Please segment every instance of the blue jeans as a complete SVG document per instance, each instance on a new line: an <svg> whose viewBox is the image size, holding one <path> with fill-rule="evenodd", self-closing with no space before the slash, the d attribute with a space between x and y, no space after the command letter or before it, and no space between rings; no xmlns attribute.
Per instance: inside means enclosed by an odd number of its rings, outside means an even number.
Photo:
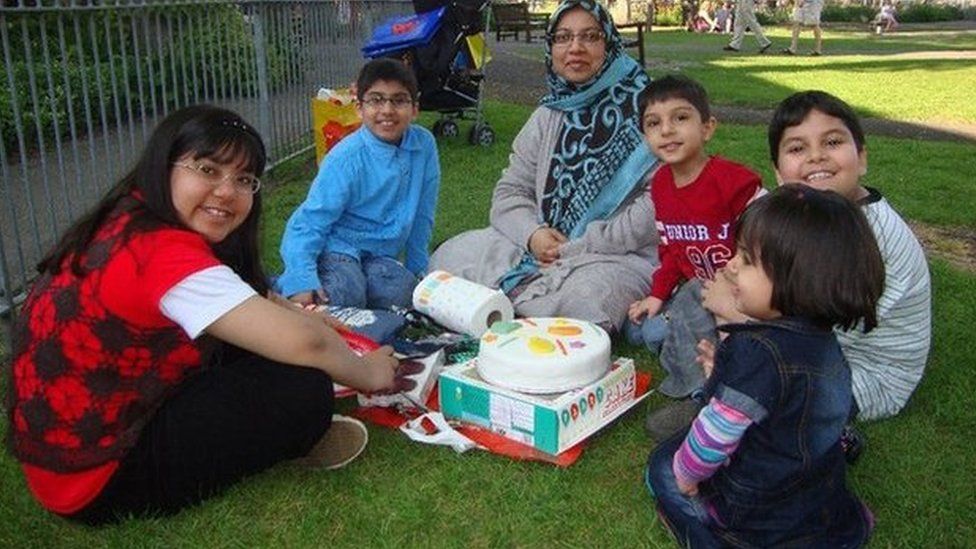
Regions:
<svg viewBox="0 0 976 549"><path fill-rule="evenodd" d="M685 398L704 385L703 371L696 360L698 342L703 339L718 343L714 316L701 305L702 282L695 279L683 283L665 304L658 315L644 319L640 324L634 324L627 320L624 326L624 334L631 344L645 346L659 356L659 362L666 375L657 389L660 393L673 398Z"/></svg>
<svg viewBox="0 0 976 549"><path fill-rule="evenodd" d="M703 548L721 547L722 545L707 526L712 520L699 497L689 497L679 491L672 467L673 457L686 436L687 430L682 430L679 434L662 443L651 452L645 473L645 482L651 494L657 501L658 509L666 524L681 546L698 549Z"/></svg>
<svg viewBox="0 0 976 549"><path fill-rule="evenodd" d="M646 317L640 322L636 324L632 323L629 318L624 322L623 332L628 342L633 345L639 345L644 346L652 352L656 354L660 353L662 345L668 334L668 319L666 314L662 313L651 317Z"/></svg>
<svg viewBox="0 0 976 549"><path fill-rule="evenodd" d="M394 259L386 257L365 257L359 259L343 254L327 252L320 256L318 264L318 273L321 284L329 299L329 305L343 307L351 307L377 309L387 309L393 306L410 309L412 302L412 293L418 281L415 275Z"/></svg>

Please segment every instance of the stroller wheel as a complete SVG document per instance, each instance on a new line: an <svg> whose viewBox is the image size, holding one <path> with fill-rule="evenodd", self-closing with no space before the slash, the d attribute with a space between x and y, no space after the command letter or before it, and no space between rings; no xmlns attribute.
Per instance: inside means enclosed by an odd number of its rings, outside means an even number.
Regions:
<svg viewBox="0 0 976 549"><path fill-rule="evenodd" d="M495 134L491 127L486 124L475 124L471 129L469 135L469 143L472 145L479 145L487 147L493 144L495 139Z"/></svg>
<svg viewBox="0 0 976 549"><path fill-rule="evenodd" d="M432 126L432 132L436 138L445 137L455 137L459 135L459 126L454 120L448 119L440 119Z"/></svg>

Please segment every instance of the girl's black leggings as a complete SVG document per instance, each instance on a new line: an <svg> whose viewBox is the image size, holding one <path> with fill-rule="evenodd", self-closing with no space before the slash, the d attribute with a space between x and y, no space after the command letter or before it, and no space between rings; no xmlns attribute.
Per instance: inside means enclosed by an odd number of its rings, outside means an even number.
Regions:
<svg viewBox="0 0 976 549"><path fill-rule="evenodd" d="M225 347L221 357L210 367L188 380L163 404L144 428L137 443L121 461L118 469L102 492L88 506L68 518L89 524L112 522L130 515L162 515L174 513L218 493L246 477L264 470L279 462L305 455L330 426L334 402L332 380L320 370L281 364L233 347Z"/></svg>

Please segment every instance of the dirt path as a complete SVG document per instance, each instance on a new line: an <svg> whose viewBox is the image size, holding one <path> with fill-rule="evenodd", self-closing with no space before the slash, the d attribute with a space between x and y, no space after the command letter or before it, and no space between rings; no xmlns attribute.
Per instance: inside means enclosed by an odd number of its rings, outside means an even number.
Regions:
<svg viewBox="0 0 976 549"><path fill-rule="evenodd" d="M937 257L946 261L958 268L965 270L971 273L976 273L976 230L960 227L940 227L917 222L910 222L909 224L924 248L927 255L931 257Z"/></svg>

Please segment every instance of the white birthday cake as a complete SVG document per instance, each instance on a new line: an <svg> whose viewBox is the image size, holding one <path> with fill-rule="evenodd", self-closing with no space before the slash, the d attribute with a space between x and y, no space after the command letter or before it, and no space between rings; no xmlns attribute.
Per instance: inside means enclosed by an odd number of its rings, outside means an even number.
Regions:
<svg viewBox="0 0 976 549"><path fill-rule="evenodd" d="M557 393L588 385L603 376L610 366L610 339L606 332L594 324L580 320L561 318L523 318L510 321L495 322L481 338L476 370L480 377L489 383L524 393Z"/></svg>

